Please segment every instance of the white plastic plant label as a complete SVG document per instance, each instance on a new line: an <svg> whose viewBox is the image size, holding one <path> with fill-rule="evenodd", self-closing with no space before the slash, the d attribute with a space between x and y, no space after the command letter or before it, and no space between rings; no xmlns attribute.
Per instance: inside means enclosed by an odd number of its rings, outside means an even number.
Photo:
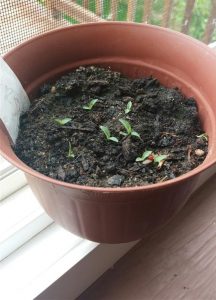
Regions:
<svg viewBox="0 0 216 300"><path fill-rule="evenodd" d="M0 56L0 118L3 122L14 144L18 135L20 115L29 109L30 103L29 99L26 93L17 77L5 61Z"/></svg>

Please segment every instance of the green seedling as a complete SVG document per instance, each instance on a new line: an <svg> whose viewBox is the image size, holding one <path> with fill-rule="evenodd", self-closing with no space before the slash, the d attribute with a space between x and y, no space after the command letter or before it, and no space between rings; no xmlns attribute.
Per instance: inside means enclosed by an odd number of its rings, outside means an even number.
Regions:
<svg viewBox="0 0 216 300"><path fill-rule="evenodd" d="M119 119L119 121L124 127L126 131L126 132L119 131L121 132L119 133L125 136L128 136L129 135L137 137L141 139L140 134L133 130L130 124L127 120L121 119Z"/></svg>
<svg viewBox="0 0 216 300"><path fill-rule="evenodd" d="M132 103L130 100L127 104L127 106L125 110L125 114L129 114L127 113L131 112L132 107Z"/></svg>
<svg viewBox="0 0 216 300"><path fill-rule="evenodd" d="M110 140L117 143L119 142L117 138L112 136L111 135L109 128L106 126L100 126L100 128L103 132L106 137L107 140Z"/></svg>
<svg viewBox="0 0 216 300"><path fill-rule="evenodd" d="M73 151L71 143L69 141L68 146L68 153L67 157L70 158L74 158L75 156L74 152Z"/></svg>
<svg viewBox="0 0 216 300"><path fill-rule="evenodd" d="M54 119L57 124L62 126L66 124L71 121L71 118L67 118L59 119L61 118L56 118Z"/></svg>
<svg viewBox="0 0 216 300"><path fill-rule="evenodd" d="M141 162L146 160L152 153L153 152L148 150L144 152L141 157L137 157L136 160L136 162Z"/></svg>
<svg viewBox="0 0 216 300"><path fill-rule="evenodd" d="M166 160L168 156L169 155L156 155L158 154L154 155L154 162L159 164L160 162Z"/></svg>
<svg viewBox="0 0 216 300"><path fill-rule="evenodd" d="M162 166L165 160L167 159L168 155L156 155L158 154L154 155L154 162L157 163L158 163L157 169L158 168L159 170Z"/></svg>
<svg viewBox="0 0 216 300"><path fill-rule="evenodd" d="M87 104L83 106L83 109L88 110L92 110L92 109L98 100L99 99L94 99L92 100Z"/></svg>
<svg viewBox="0 0 216 300"><path fill-rule="evenodd" d="M202 133L204 134L198 135L195 137L202 138L207 141L208 141L208 137L207 133Z"/></svg>
<svg viewBox="0 0 216 300"><path fill-rule="evenodd" d="M159 169L161 168L165 160L167 159L168 155L163 155L153 154L152 151L146 150L148 151L145 151L141 157L137 157L136 160L138 162L142 161L145 162L147 158L147 161L148 159L150 164L151 162L151 161L158 164L157 167Z"/></svg>

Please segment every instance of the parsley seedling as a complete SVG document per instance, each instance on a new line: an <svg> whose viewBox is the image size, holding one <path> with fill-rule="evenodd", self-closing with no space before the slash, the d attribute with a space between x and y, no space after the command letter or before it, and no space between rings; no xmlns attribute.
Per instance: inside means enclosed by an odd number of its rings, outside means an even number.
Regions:
<svg viewBox="0 0 216 300"><path fill-rule="evenodd" d="M130 100L127 104L127 106L125 110L125 114L129 114L127 113L131 112L132 107L132 103Z"/></svg>
<svg viewBox="0 0 216 300"><path fill-rule="evenodd" d="M92 110L92 109L98 100L99 99L94 99L92 100L87 104L83 106L83 109L88 110Z"/></svg>
<svg viewBox="0 0 216 300"><path fill-rule="evenodd" d="M67 118L59 119L61 118L56 118L54 119L57 124L61 126L62 126L66 124L71 121L71 118Z"/></svg>
<svg viewBox="0 0 216 300"><path fill-rule="evenodd" d="M137 157L136 160L138 162L145 161L145 159L147 159L152 153L153 152L148 150L144 152L141 157Z"/></svg>
<svg viewBox="0 0 216 300"><path fill-rule="evenodd" d="M67 157L70 158L74 158L75 156L74 152L73 151L71 143L69 141L68 145L69 143L68 149L68 153Z"/></svg>
<svg viewBox="0 0 216 300"><path fill-rule="evenodd" d="M138 133L132 129L132 127L128 121L123 119L119 119L119 121L124 127L126 131L126 132L119 131L121 132L119 133L125 136L128 136L129 135L137 137L141 139L140 135L138 134L140 133Z"/></svg>
<svg viewBox="0 0 216 300"><path fill-rule="evenodd" d="M112 136L111 135L109 128L106 126L100 126L100 128L103 132L107 140L110 140L114 142L118 143L118 139L116 137Z"/></svg>

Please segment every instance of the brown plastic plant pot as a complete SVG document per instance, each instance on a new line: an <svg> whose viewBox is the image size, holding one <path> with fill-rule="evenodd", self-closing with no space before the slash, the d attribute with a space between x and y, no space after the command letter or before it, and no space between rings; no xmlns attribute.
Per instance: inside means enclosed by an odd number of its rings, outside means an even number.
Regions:
<svg viewBox="0 0 216 300"><path fill-rule="evenodd" d="M34 95L41 84L81 65L90 65L111 66L111 68L131 77L136 78L147 75L152 75L158 78L167 87L178 87L188 96L194 96L197 100L200 117L202 121L204 130L209 135L209 152L204 162L197 168L175 179L149 186L121 188L101 188L71 184L52 179L41 174L30 168L17 158L10 145L8 137L4 130L0 130L1 146L1 153L7 160L25 172L28 181L34 193L45 210L58 224L75 234L94 241L112 243L127 242L141 238L159 228L166 223L182 208L193 191L211 175L216 173L216 55L205 45L185 35L166 29L153 26L128 23L105 22L77 25L53 31L32 39L15 48L5 56L5 60L15 72L30 97Z"/></svg>

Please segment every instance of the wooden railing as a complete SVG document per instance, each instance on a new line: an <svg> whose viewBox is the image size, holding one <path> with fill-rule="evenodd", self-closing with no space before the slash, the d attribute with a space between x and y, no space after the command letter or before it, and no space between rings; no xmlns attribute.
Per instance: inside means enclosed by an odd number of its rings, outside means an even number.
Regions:
<svg viewBox="0 0 216 300"><path fill-rule="evenodd" d="M216 0L212 0L212 5L211 10L207 23L205 30L203 41L206 43L209 43L213 34L214 30L216 30Z"/></svg>
<svg viewBox="0 0 216 300"><path fill-rule="evenodd" d="M78 22L82 23L87 22L94 22L105 21L101 17L96 14L92 12L87 8L88 4L88 1L84 1L84 6L81 6L74 1L68 0L46 0L46 4L49 9L50 9L51 13L51 16L56 15L56 11L65 14L74 19ZM99 7L98 4L97 7Z"/></svg>
<svg viewBox="0 0 216 300"><path fill-rule="evenodd" d="M89 8L90 0L83 0L82 5L76 4L77 1L67 0L45 0L47 6L50 10L52 16L56 17L56 11L63 13L67 15L72 18L78 22L82 23L87 22L97 22L109 20L116 21L118 13L118 9L120 1L118 0L112 0L108 1L98 0L95 1L95 10L93 13ZM202 39L205 43L209 43L212 39L213 33L216 27L216 0L211 0L211 7L206 25L203 31L203 35ZM183 14L182 23L179 27L179 30L187 35L189 32L195 5L197 0L186 0L185 8ZM164 27L171 27L170 22L175 2L174 0L160 0L163 1L163 11L160 18L160 25ZM153 0L143 0L143 13L142 22L147 23L151 23L151 18L153 11ZM127 12L125 20L131 22L135 21L135 15L137 4L137 0L128 0L127 3ZM108 18L104 19L103 16L103 4L109 2L110 8L110 13Z"/></svg>

